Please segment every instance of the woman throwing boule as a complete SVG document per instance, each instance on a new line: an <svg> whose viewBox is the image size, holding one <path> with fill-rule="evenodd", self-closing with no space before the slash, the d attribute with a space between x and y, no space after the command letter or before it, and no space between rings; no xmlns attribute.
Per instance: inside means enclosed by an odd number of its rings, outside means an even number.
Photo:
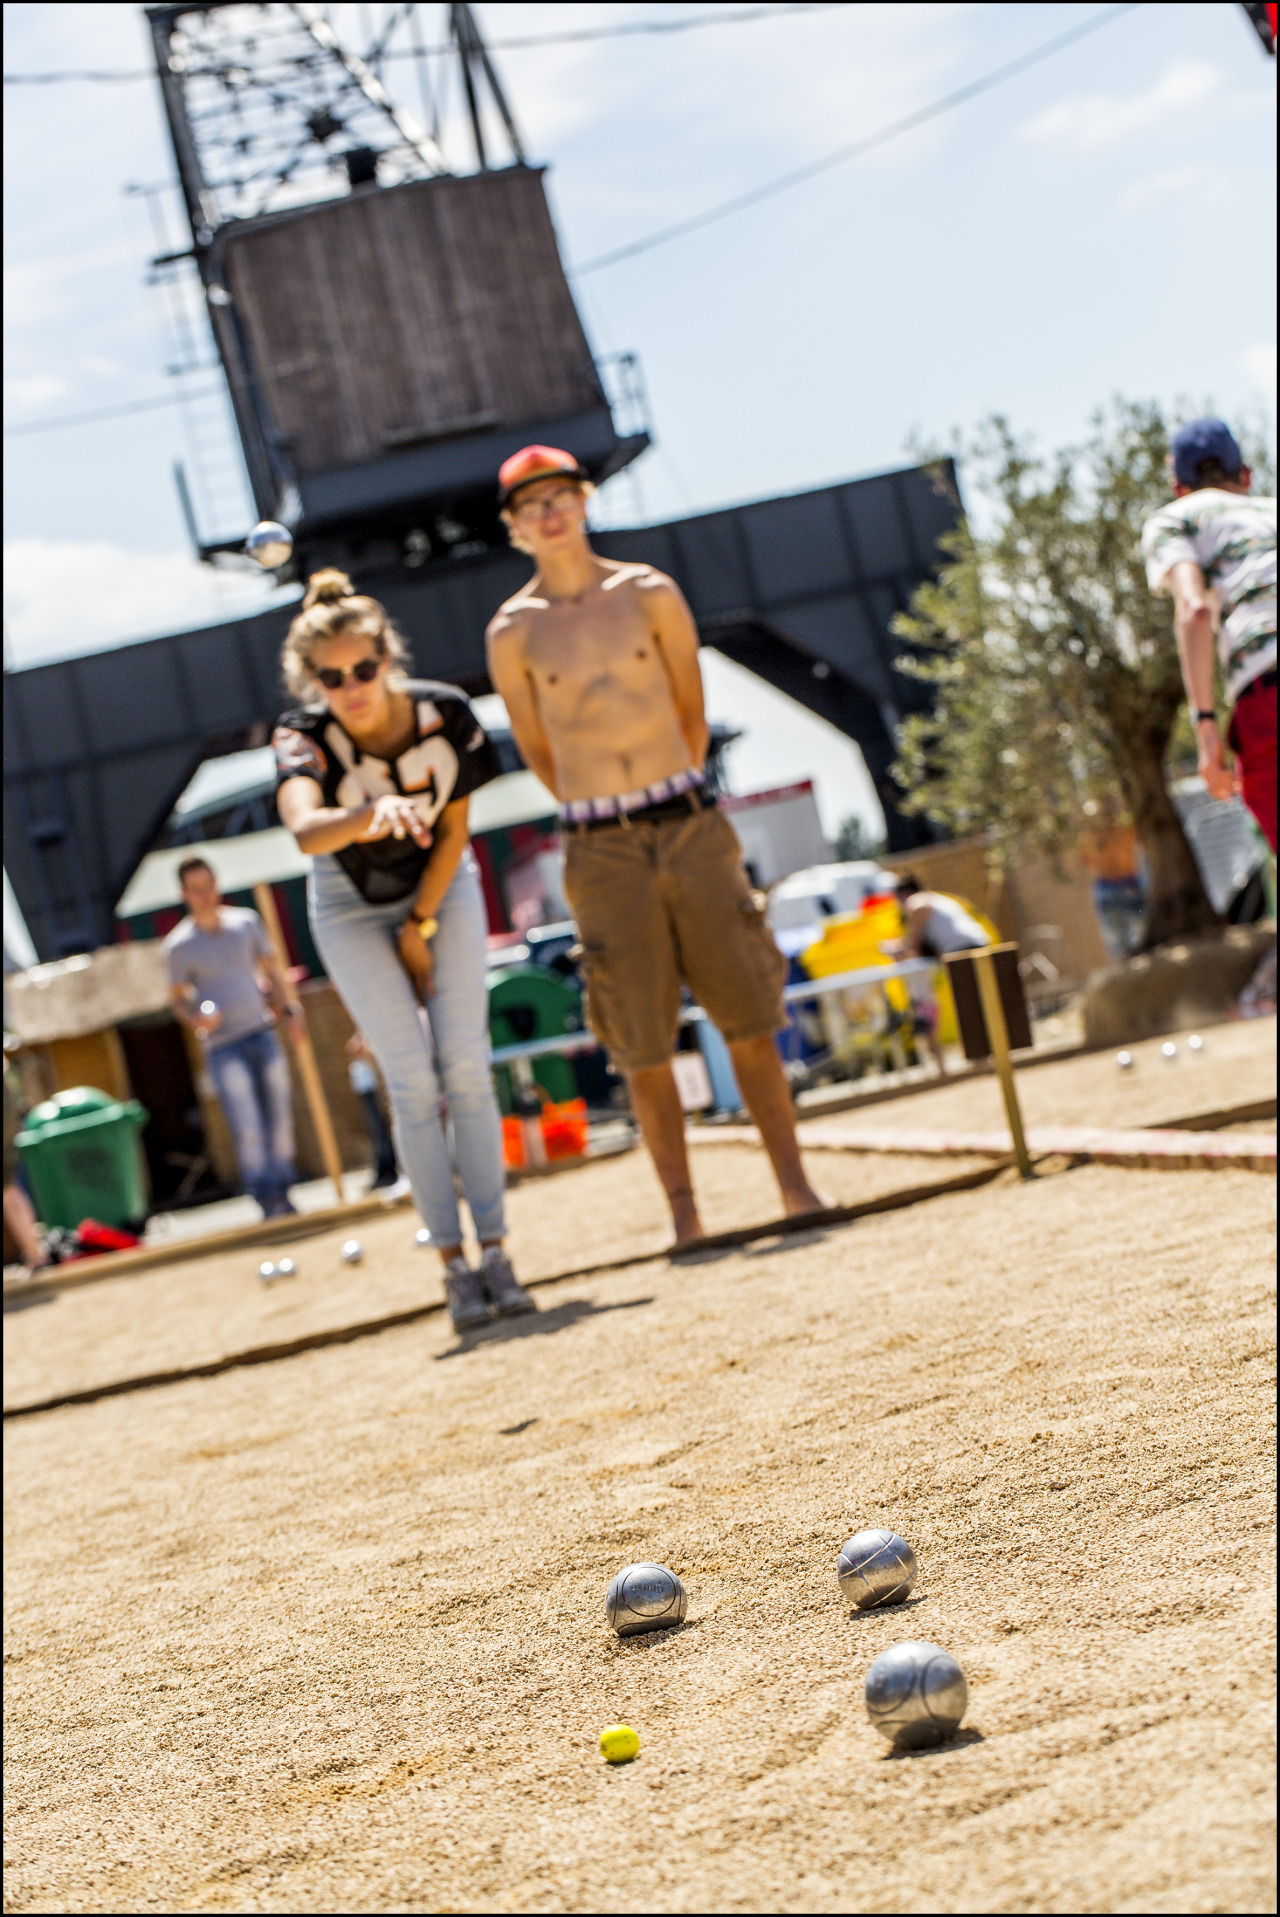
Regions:
<svg viewBox="0 0 1280 1917"><path fill-rule="evenodd" d="M535 1309L503 1250L505 1231L501 1122L491 1078L485 957L486 916L476 863L469 847L468 795L500 770L493 747L459 689L406 677L407 650L378 601L355 593L348 577L332 568L313 575L282 652L286 684L302 703L279 720L274 736L280 818L314 862L307 890L314 940L331 978L378 1059L388 1092L398 1157L432 1241L442 1255L450 1316L457 1330ZM464 1254L451 1155L440 1109L443 1096L453 1134L457 1168L482 1251L480 1268L472 1269Z"/></svg>

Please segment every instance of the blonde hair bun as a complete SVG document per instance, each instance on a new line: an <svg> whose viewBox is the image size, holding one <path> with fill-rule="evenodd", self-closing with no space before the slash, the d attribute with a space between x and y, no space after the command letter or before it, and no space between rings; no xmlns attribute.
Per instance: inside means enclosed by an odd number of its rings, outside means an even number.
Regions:
<svg viewBox="0 0 1280 1917"><path fill-rule="evenodd" d="M387 660L399 677L391 682L400 685L411 662L408 648L378 600L358 593L345 572L331 566L311 574L301 608L291 624L282 651L283 674L290 692L304 701L315 698L319 692L310 661L315 645L349 632L365 636L380 659Z"/></svg>
<svg viewBox="0 0 1280 1917"><path fill-rule="evenodd" d="M318 571L310 576L303 602L304 610L319 604L331 604L354 596L354 587L349 577L339 569L330 567Z"/></svg>

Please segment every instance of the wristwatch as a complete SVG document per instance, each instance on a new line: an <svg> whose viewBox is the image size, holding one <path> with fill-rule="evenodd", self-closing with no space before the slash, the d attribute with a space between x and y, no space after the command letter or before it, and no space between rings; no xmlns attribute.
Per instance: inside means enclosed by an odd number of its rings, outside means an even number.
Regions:
<svg viewBox="0 0 1280 1917"><path fill-rule="evenodd" d="M1209 721L1217 723L1217 714L1215 710L1211 709L1205 710L1199 709L1194 712L1194 719L1197 724L1202 722Z"/></svg>
<svg viewBox="0 0 1280 1917"><path fill-rule="evenodd" d="M410 921L415 927L424 942L429 942L435 935L439 928L439 922L437 917L433 916L418 918L410 914Z"/></svg>

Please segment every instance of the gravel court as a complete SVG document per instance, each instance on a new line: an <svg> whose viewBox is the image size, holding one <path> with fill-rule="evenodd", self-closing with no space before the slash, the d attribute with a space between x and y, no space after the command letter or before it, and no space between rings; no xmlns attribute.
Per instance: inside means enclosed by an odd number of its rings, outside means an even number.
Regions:
<svg viewBox="0 0 1280 1917"><path fill-rule="evenodd" d="M413 1242L420 1219L412 1208L401 1207L294 1243L222 1251L54 1294L36 1289L6 1314L5 1405L27 1404L147 1373L207 1362L256 1346L275 1344L444 1301L439 1259ZM648 1157L638 1151L518 1184L508 1195L512 1252L521 1275L536 1278L630 1255L659 1254L672 1238L669 1215ZM808 1156L810 1176L823 1193L842 1205L939 1182L988 1165L989 1159L897 1155L880 1161L816 1151ZM778 1214L777 1189L757 1146L728 1144L698 1161L696 1172L709 1230L770 1221ZM261 1262L288 1255L299 1266L297 1276L265 1287L256 1275ZM366 1252L359 1266L342 1262L340 1245L356 1236Z"/></svg>
<svg viewBox="0 0 1280 1917"><path fill-rule="evenodd" d="M1125 1128L1157 1127L1169 1121L1276 1095L1276 1017L1237 1020L1200 1028L1204 1048L1195 1053L1189 1048L1187 1031L1171 1035L1179 1050L1175 1062L1165 1062L1159 1037L1129 1044L1134 1066L1125 1072L1116 1065L1117 1048L1039 1064L1017 1074L1019 1098L1026 1125L1090 1125ZM959 1132L987 1130L1006 1123L998 1082L986 1073L867 1108L866 1125L934 1128ZM852 1125L863 1121L856 1111L840 1114Z"/></svg>
<svg viewBox="0 0 1280 1917"><path fill-rule="evenodd" d="M9 1428L8 1901L12 1909L477 1909L1270 1910L1273 1273L1270 1180L1232 1171L1146 1175L1094 1166L1022 1186L1016 1182L678 1268L660 1264L546 1288L541 1318L458 1342L441 1319L259 1369L54 1413ZM971 1680L971 1712L953 1746L896 1760L864 1721L860 1682L878 1649L919 1634L955 1650ZM834 1586L834 1556L849 1531L876 1522L901 1528L920 1552L922 1577L909 1607L850 1620ZM620 1645L602 1621L605 1583L622 1562L651 1555L682 1572L692 1601L684 1630ZM641 1733L640 1759L615 1773L594 1752L599 1728L621 1717Z"/></svg>

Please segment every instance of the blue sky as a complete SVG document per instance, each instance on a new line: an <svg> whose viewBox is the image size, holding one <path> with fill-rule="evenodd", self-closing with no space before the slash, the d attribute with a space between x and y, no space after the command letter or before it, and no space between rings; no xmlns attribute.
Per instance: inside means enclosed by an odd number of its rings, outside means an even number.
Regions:
<svg viewBox="0 0 1280 1917"><path fill-rule="evenodd" d="M1211 398L1231 419L1270 417L1274 404L1274 63L1265 58L1239 6L1141 6L1049 62L877 152L711 227L580 282L582 312L595 350L636 349L646 375L658 447L602 503L617 524L767 495L903 464L912 435L938 441L998 408L1047 446L1075 438L1108 395ZM550 191L566 260L582 261L816 158L917 108L1099 11L1072 4L850 5L673 35L564 45L497 56L533 157L551 162ZM155 295L142 284L152 244L142 202L122 189L172 172L153 83L6 89L6 421L11 424L162 392ZM173 410L7 441L6 626L8 658L19 665L206 621L262 602L262 584L217 581L190 560L170 470L187 449ZM852 745L714 656L706 664L711 713L747 727L733 770L741 790L814 774L826 821L875 807ZM142 12L125 5L7 5L5 70L147 65ZM490 36L718 10L640 0L631 5L480 5ZM338 26L384 8L334 7Z"/></svg>

